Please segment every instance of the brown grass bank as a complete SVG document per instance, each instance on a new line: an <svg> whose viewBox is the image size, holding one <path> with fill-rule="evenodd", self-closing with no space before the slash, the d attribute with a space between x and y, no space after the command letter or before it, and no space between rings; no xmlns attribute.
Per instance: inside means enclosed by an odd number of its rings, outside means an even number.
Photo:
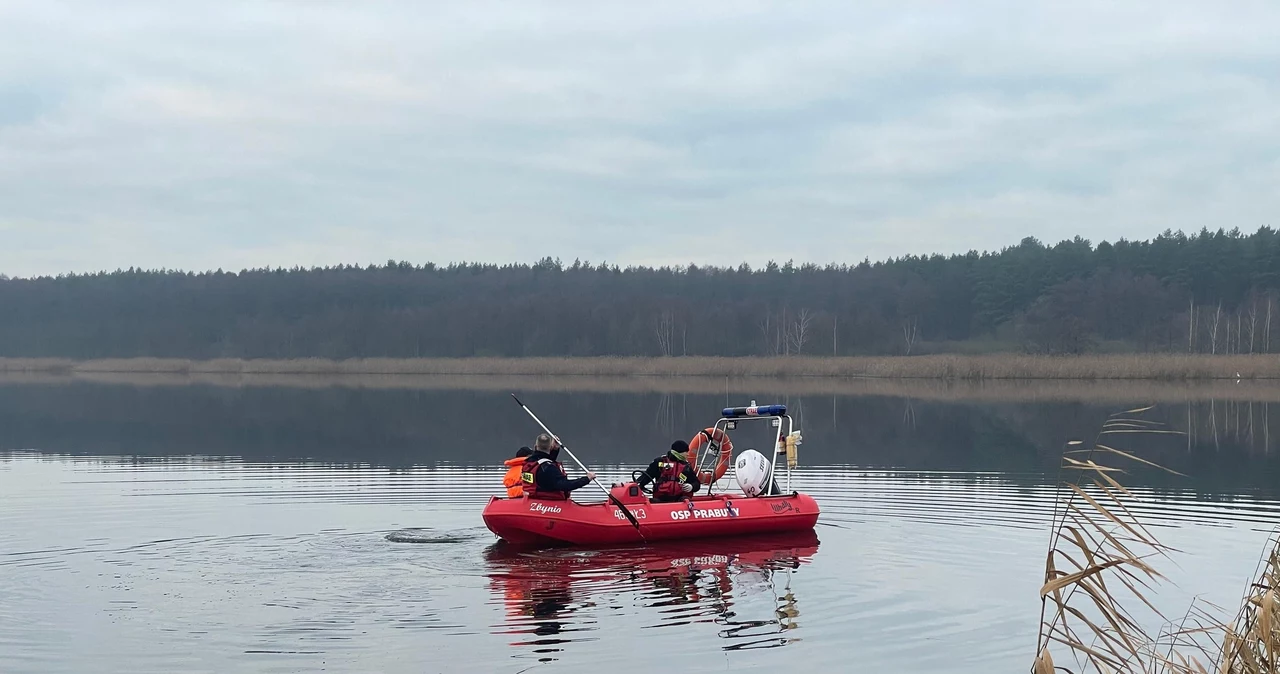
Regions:
<svg viewBox="0 0 1280 674"><path fill-rule="evenodd" d="M84 382L113 385L171 387L201 385L240 388L264 387L309 389L344 388L383 390L436 390L732 395L733 399L774 395L809 396L879 396L966 403L1003 403L1086 402L1124 405L1143 400L1164 404L1210 401L1280 403L1280 380L1196 380L1174 381L1136 380L965 380L804 377L577 376L573 377L542 375L266 374L93 372L0 372L0 385L50 385Z"/></svg>
<svg viewBox="0 0 1280 674"><path fill-rule="evenodd" d="M998 355L934 355L907 357L702 357L634 358L610 357L575 358L315 359L272 360L264 359L231 359L197 360L146 358L90 360L0 358L0 373L34 372L72 374L104 373L270 375L524 375L603 377L632 376L693 377L806 377L966 380L1189 380L1280 379L1280 355L1129 354L1055 357L1012 354Z"/></svg>

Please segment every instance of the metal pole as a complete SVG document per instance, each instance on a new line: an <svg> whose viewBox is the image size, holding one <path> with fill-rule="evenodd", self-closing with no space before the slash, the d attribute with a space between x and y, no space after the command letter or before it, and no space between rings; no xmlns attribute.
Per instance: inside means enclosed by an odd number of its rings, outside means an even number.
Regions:
<svg viewBox="0 0 1280 674"><path fill-rule="evenodd" d="M539 425L544 431L554 439L561 449L565 451L584 473L591 472L572 452L572 451L561 442L558 436L551 432L547 426L541 422L535 414L517 398L515 399L521 406ZM596 478L591 481L596 484L607 497L612 495Z"/></svg>
<svg viewBox="0 0 1280 674"><path fill-rule="evenodd" d="M626 518L636 530L642 541L648 542L634 514L616 497L612 494L596 479L591 479L605 494L607 500L617 506ZM511 393L513 398L521 408L525 410L543 429L547 434L553 437L555 441L573 460L584 472L590 472L567 447L560 443L560 439L545 426L528 407L524 405L514 393Z"/></svg>

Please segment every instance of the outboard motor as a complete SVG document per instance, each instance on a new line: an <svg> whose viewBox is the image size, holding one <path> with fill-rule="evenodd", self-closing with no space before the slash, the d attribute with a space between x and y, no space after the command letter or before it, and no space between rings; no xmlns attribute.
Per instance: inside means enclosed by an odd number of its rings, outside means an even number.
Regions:
<svg viewBox="0 0 1280 674"><path fill-rule="evenodd" d="M754 449L748 449L740 453L735 463L735 479L745 495L749 497L756 497L765 492L770 471L770 461Z"/></svg>

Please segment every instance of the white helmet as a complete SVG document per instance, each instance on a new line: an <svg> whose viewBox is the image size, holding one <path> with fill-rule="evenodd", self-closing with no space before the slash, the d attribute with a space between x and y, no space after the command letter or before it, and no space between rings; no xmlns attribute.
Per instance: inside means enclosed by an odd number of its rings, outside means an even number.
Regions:
<svg viewBox="0 0 1280 674"><path fill-rule="evenodd" d="M765 491L770 469L770 461L754 449L748 449L740 453L735 464L735 477L738 484L744 494L750 497L758 496Z"/></svg>

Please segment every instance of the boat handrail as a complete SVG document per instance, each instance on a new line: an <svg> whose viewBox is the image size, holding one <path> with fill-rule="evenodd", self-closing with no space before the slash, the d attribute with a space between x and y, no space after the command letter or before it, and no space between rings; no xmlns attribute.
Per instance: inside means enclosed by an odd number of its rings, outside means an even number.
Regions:
<svg viewBox="0 0 1280 674"><path fill-rule="evenodd" d="M770 426L776 426L772 422L776 419L778 432L773 436L767 456L769 460L769 471L767 476L763 495L778 495L771 492L774 485L779 454L778 449L779 438L784 439L794 431L794 421L788 413L785 405L756 405L752 400L752 405L743 407L727 407L722 410L722 417L714 424L714 429L726 435L731 428L736 430L737 423L747 421L771 421ZM718 451L709 451L699 455L697 470L704 471L704 464L713 469L718 458ZM789 461L786 470L786 492L790 493L792 470ZM709 494L713 493L715 481L706 486Z"/></svg>

